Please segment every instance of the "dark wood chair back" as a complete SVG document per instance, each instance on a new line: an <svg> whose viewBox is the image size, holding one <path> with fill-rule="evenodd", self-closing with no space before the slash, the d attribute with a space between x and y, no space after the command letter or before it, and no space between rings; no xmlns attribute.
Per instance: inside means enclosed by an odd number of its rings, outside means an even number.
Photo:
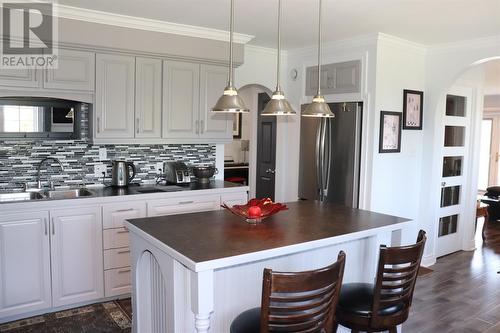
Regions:
<svg viewBox="0 0 500 333"><path fill-rule="evenodd" d="M380 255L374 291L374 296L372 310L371 327L373 328L390 326L393 323L399 323L403 322L407 319L413 295L415 284L423 253L426 240L426 236L425 231L421 230L418 235L416 244L408 246L394 247L387 247L383 244L380 248ZM390 311L391 315L384 315L384 310L393 308L398 311Z"/></svg>
<svg viewBox="0 0 500 333"><path fill-rule="evenodd" d="M345 253L340 251L337 262L329 266L317 270L302 272L287 273L283 272L274 272L269 269L264 269L261 315L261 333L280 331L291 332L332 332L336 307L338 303L340 289L342 282L345 263Z"/></svg>

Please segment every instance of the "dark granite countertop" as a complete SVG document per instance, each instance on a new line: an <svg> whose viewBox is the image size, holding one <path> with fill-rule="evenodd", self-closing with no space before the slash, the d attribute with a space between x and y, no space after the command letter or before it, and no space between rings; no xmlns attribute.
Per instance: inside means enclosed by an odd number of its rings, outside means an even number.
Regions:
<svg viewBox="0 0 500 333"><path fill-rule="evenodd" d="M196 182L192 182L188 184L180 186L176 185L165 185L143 184L132 184L127 187L117 188L119 187L96 187L90 186L85 188L92 193L92 195L76 197L47 198L26 200L0 201L0 204L24 203L49 202L60 200L65 200L86 199L134 195L147 194L156 194L176 192L196 191L201 190L221 189L241 187L244 185L219 180L213 180L208 183L204 184ZM59 190L63 191L69 188L60 188Z"/></svg>
<svg viewBox="0 0 500 333"><path fill-rule="evenodd" d="M253 225L246 223L244 219L224 210L177 215L135 219L127 221L133 226L156 239L193 262L198 263L293 245L385 227L409 221L409 220L393 216L331 204L323 204L311 201L300 201L286 204L290 208L266 219L261 224Z"/></svg>

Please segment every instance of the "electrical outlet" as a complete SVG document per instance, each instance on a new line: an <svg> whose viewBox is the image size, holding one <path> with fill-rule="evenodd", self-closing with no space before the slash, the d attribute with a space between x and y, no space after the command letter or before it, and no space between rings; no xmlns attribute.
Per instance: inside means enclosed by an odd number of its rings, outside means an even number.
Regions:
<svg viewBox="0 0 500 333"><path fill-rule="evenodd" d="M106 177L107 173L107 169L105 164L101 163L94 165L94 176L100 178L104 177L103 176L103 172L106 174L104 174Z"/></svg>
<svg viewBox="0 0 500 333"><path fill-rule="evenodd" d="M155 169L157 173L159 173L163 171L163 162L158 162L156 163L156 167Z"/></svg>
<svg viewBox="0 0 500 333"><path fill-rule="evenodd" d="M107 152L106 148L99 148L99 160L102 161L107 159Z"/></svg>

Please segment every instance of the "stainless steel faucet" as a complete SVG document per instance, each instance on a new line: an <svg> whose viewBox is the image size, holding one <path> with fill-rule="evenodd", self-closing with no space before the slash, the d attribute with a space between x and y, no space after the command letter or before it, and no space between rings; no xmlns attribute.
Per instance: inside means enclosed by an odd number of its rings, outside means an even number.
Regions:
<svg viewBox="0 0 500 333"><path fill-rule="evenodd" d="M42 159L38 165L37 170L37 179L38 189L40 189L42 188L41 184L40 175L41 168L44 163L45 162L51 160L59 164L61 171L64 171L64 168L60 160L56 158L52 157L48 157L43 159ZM53 189L53 184L54 183L50 182L51 189Z"/></svg>

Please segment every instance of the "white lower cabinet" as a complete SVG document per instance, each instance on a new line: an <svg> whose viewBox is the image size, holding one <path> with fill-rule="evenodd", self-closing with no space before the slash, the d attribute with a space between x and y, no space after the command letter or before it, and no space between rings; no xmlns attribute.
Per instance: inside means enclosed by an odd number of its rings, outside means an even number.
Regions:
<svg viewBox="0 0 500 333"><path fill-rule="evenodd" d="M227 204L228 206L237 205L242 205L247 203L248 201L248 193L246 192L239 192L235 193L221 194L221 204Z"/></svg>
<svg viewBox="0 0 500 333"><path fill-rule="evenodd" d="M51 307L50 253L50 245L48 229L48 221L49 215L47 211L26 213L4 214L0 217L0 323L2 318L32 311L40 310Z"/></svg>
<svg viewBox="0 0 500 333"><path fill-rule="evenodd" d="M124 221L128 219L138 218L146 216L146 202L142 201L134 201L130 202L124 202L102 205L103 219L104 272L104 277L105 297L110 297L131 293L131 267L129 241L129 233L124 227Z"/></svg>
<svg viewBox="0 0 500 333"><path fill-rule="evenodd" d="M51 224L50 228L51 238L52 286L53 303L54 307L98 299L104 297L103 268L102 227L100 209L96 206L91 207L55 210L51 210Z"/></svg>
<svg viewBox="0 0 500 333"><path fill-rule="evenodd" d="M192 196L154 200L148 201L148 216L150 217L155 216L170 215L208 211L220 209L220 195L190 195Z"/></svg>

